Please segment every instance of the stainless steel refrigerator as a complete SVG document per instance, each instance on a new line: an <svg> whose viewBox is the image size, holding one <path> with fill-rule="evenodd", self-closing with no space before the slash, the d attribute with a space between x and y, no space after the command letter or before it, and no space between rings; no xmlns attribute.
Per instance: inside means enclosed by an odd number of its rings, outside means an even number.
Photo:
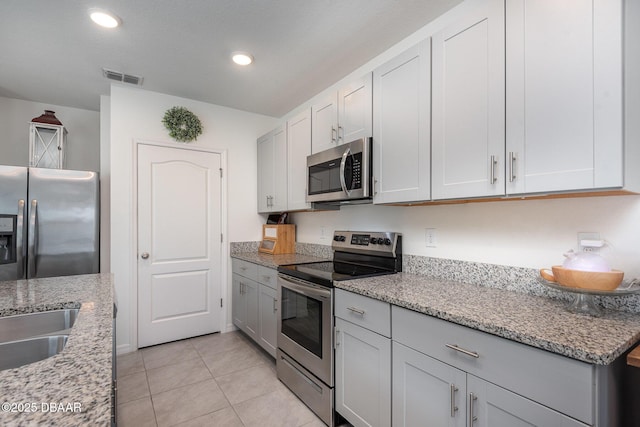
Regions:
<svg viewBox="0 0 640 427"><path fill-rule="evenodd" d="M99 272L99 180L97 172L6 166L0 166L0 280L11 280L95 273Z"/></svg>

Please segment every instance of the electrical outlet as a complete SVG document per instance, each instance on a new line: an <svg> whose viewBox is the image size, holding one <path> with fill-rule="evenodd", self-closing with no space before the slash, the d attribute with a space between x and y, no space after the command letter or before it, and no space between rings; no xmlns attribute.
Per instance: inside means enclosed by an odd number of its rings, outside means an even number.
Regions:
<svg viewBox="0 0 640 427"><path fill-rule="evenodd" d="M425 231L425 243L426 247L437 247L437 229L433 228L426 228Z"/></svg>
<svg viewBox="0 0 640 427"><path fill-rule="evenodd" d="M321 226L320 229L320 238L321 240L325 240L328 238L327 233L327 227L325 226Z"/></svg>
<svg viewBox="0 0 640 427"><path fill-rule="evenodd" d="M581 243L582 240L600 240L600 232L577 232L578 243L578 247L579 251L592 252L599 252L599 248L593 247L583 246Z"/></svg>

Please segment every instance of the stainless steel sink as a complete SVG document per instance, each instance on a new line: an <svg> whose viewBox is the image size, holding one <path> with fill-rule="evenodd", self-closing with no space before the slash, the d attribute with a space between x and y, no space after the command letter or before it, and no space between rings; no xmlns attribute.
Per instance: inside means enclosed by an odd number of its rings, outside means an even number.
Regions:
<svg viewBox="0 0 640 427"><path fill-rule="evenodd" d="M16 341L0 343L0 370L10 369L15 368L42 360L60 353L63 349L67 341L68 335L55 335L49 336L37 337Z"/></svg>
<svg viewBox="0 0 640 427"><path fill-rule="evenodd" d="M30 313L4 317L0 317L0 343L21 340L27 338L51 334L58 334L71 328L75 322L80 309L64 309L62 310L56 310Z"/></svg>

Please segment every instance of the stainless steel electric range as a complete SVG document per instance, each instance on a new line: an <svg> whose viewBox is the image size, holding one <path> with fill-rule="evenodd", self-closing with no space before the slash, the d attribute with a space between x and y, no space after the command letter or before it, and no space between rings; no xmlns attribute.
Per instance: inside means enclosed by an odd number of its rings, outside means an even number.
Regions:
<svg viewBox="0 0 640 427"><path fill-rule="evenodd" d="M388 274L393 274L402 270L402 234L391 232L369 232L335 231L332 243L333 261L278 266L278 298L281 308L278 320L278 346L276 363L278 378L302 400L328 425L333 427L335 422L334 407L334 316L333 308L334 282L344 280Z"/></svg>

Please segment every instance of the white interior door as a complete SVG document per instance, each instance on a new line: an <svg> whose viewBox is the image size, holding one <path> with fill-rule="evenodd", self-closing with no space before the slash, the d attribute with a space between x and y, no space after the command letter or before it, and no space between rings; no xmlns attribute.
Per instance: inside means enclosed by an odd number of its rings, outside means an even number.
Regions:
<svg viewBox="0 0 640 427"><path fill-rule="evenodd" d="M220 331L221 259L221 154L215 153L161 146L138 144L138 346L142 347L214 332Z"/></svg>

